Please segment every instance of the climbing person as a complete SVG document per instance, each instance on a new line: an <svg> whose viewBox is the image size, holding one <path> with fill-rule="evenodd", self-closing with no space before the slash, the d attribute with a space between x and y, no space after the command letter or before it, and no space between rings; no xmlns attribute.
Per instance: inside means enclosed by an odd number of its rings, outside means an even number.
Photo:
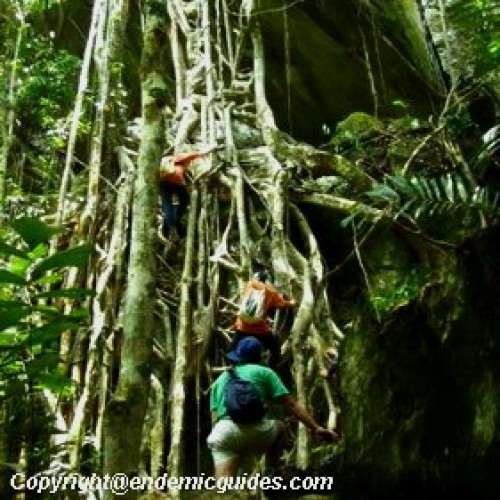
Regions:
<svg viewBox="0 0 500 500"><path fill-rule="evenodd" d="M206 148L198 152L176 153L173 155L165 155L162 157L159 171L159 190L161 198L162 216L162 233L163 237L167 238L170 230L175 231L177 236L182 237L185 232L182 227L181 222L182 217L186 212L189 200L189 194L186 186L185 177L185 172L195 160L206 156L221 148L217 144Z"/></svg>
<svg viewBox="0 0 500 500"><path fill-rule="evenodd" d="M213 427L207 439L207 443L213 457L216 477L234 477L240 467L245 470L265 453L266 459L266 473L273 476L279 470L281 455L287 442L284 423L267 417L268 403L276 403L282 405L284 410L306 426L315 437L332 442L337 438L335 433L319 425L309 413L292 397L280 378L273 370L261 363L263 347L258 338L249 336L240 340L235 348L226 355L232 366L218 377L211 388L210 399Z"/></svg>
<svg viewBox="0 0 500 500"><path fill-rule="evenodd" d="M324 355L327 367L320 370L320 375L326 379L335 380L337 375L339 362L338 355L337 351L333 347L329 347L329 348L325 350Z"/></svg>
<svg viewBox="0 0 500 500"><path fill-rule="evenodd" d="M271 283L271 274L265 270L254 274L253 278L247 282L242 292L240 305L234 325L235 334L232 344L233 349L241 339L247 336L254 336L258 338L264 346L270 353L269 367L276 368L280 360L281 352L281 343L278 334L273 330L268 317L269 310L274 308L295 307L296 301L292 299L288 301Z"/></svg>

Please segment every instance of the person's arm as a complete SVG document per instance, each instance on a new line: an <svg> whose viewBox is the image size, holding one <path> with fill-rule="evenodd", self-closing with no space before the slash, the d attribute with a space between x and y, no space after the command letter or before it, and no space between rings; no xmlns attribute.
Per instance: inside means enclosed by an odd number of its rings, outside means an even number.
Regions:
<svg viewBox="0 0 500 500"><path fill-rule="evenodd" d="M274 306L283 308L284 307L288 307L292 308L297 306L297 301L294 299L288 299L283 296L284 295L279 294L280 296L279 305Z"/></svg>
<svg viewBox="0 0 500 500"><path fill-rule="evenodd" d="M210 386L210 410L212 425L216 424L218 418L218 414L217 410L218 406L217 402L218 400L218 396L220 396L220 392L218 390L219 387L218 382L223 374L221 374L214 383Z"/></svg>
<svg viewBox="0 0 500 500"><path fill-rule="evenodd" d="M181 166L185 168L189 166L189 164L193 162L195 160L204 155L199 152L191 152L189 153L176 153L173 157L173 163L178 166Z"/></svg>
<svg viewBox="0 0 500 500"><path fill-rule="evenodd" d="M318 437L333 441L337 437L335 433L319 425L314 419L306 410L302 405L300 405L294 397L288 395L280 397L280 400L286 411L300 421Z"/></svg>
<svg viewBox="0 0 500 500"><path fill-rule="evenodd" d="M213 152L221 148L217 145L213 145L201 150L197 152L179 153L175 154L173 158L174 164L187 168L192 162Z"/></svg>
<svg viewBox="0 0 500 500"><path fill-rule="evenodd" d="M271 308L296 307L297 303L294 299L287 299L284 295L280 293L271 285L265 283L265 286L269 299L268 307Z"/></svg>
<svg viewBox="0 0 500 500"><path fill-rule="evenodd" d="M212 425L216 425L214 424L218 421L217 420L218 415L216 410L211 410L211 417Z"/></svg>

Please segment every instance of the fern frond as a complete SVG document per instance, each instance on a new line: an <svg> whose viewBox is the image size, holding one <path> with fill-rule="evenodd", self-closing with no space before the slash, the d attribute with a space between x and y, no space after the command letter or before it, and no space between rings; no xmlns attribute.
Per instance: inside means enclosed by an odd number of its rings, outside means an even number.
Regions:
<svg viewBox="0 0 500 500"><path fill-rule="evenodd" d="M455 186L457 190L458 196L462 202L466 203L469 198L469 195L466 188L465 184L461 181L455 184Z"/></svg>
<svg viewBox="0 0 500 500"><path fill-rule="evenodd" d="M401 175L397 174L395 175L389 175L385 178L387 185L392 185L392 187L399 195L411 197L415 195L415 187L410 183L408 183L408 179Z"/></svg>
<svg viewBox="0 0 500 500"><path fill-rule="evenodd" d="M416 219L426 216L431 217L451 215L455 216L458 211L475 210L490 215L490 219L495 220L500 217L500 193L492 193L485 187L477 186L473 189L468 186L460 175L448 173L442 176L433 178L421 177L406 178L400 175L387 176L384 184L371 192L371 196L382 195L378 197L388 199L387 193L391 193L390 197L394 211L394 219L404 214L409 215Z"/></svg>
<svg viewBox="0 0 500 500"><path fill-rule="evenodd" d="M471 168L478 169L484 167L487 162L495 155L500 151L500 125L495 127L497 136L494 136L483 145L475 155L470 162Z"/></svg>
<svg viewBox="0 0 500 500"><path fill-rule="evenodd" d="M444 185L445 191L448 201L453 202L454 200L454 186L453 179L450 173L449 173L445 175L444 181Z"/></svg>

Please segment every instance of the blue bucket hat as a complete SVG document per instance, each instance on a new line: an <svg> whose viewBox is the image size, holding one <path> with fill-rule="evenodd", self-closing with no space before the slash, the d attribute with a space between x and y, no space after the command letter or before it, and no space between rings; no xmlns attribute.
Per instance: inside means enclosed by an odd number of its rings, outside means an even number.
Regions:
<svg viewBox="0 0 500 500"><path fill-rule="evenodd" d="M266 283L272 284L272 277L270 272L266 270L254 273L253 278L253 279L261 282Z"/></svg>
<svg viewBox="0 0 500 500"><path fill-rule="evenodd" d="M253 337L245 337L238 342L235 349L229 352L226 356L229 360L235 363L259 363L261 359L262 348L262 344L257 338Z"/></svg>

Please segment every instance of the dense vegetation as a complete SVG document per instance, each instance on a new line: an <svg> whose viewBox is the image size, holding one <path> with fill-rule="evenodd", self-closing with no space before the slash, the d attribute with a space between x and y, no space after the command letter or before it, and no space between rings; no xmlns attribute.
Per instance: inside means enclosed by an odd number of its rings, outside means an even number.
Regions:
<svg viewBox="0 0 500 500"><path fill-rule="evenodd" d="M313 442L303 428L289 422L294 441L286 460L290 468L337 477L339 498L420 498L436 491L444 498L464 490L475 498L494 498L500 486L496 471L500 454L498 395L500 388L496 251L500 210L500 145L499 124L500 11L496 2L484 0L336 2L336 10L319 0L304 2L215 0L211 2L97 0L93 2L0 0L0 80L3 93L0 110L0 489L3 498L15 498L9 483L13 471L50 473L200 474L212 471L204 440L209 430L207 392L227 349L239 288L257 266L271 267L283 292L300 300L298 312L275 317L293 373L293 392L320 420L341 431L341 441L333 446ZM185 150L216 142L224 149L193 174L186 238L174 243L160 240L156 174L162 151ZM333 346L341 353L340 378L336 386L321 378L326 348Z"/></svg>

